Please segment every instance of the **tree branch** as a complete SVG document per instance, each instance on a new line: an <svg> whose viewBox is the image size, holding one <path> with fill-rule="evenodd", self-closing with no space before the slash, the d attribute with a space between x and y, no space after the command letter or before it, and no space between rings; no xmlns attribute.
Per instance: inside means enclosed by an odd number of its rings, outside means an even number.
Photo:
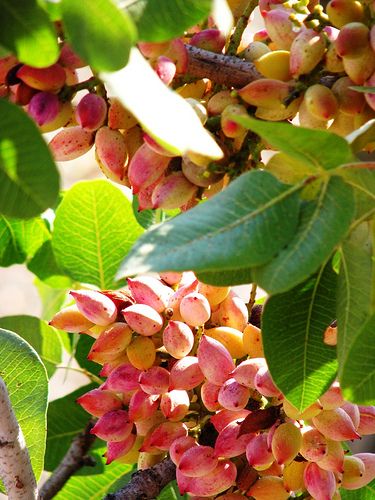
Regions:
<svg viewBox="0 0 375 500"><path fill-rule="evenodd" d="M95 462L92 457L87 455L88 452L96 438L95 435L90 433L94 423L91 419L85 429L78 435L74 438L67 452L59 465L46 482L41 489L39 497L40 500L48 500L54 497L56 493L62 489L62 488L72 475L84 466L94 466Z"/></svg>
<svg viewBox="0 0 375 500"><path fill-rule="evenodd" d="M253 81L262 77L253 64L253 63L243 60L235 56L229 56L212 52L189 45L186 45L188 53L188 61L187 74L197 78L207 78L218 84L222 84L231 87L240 88Z"/></svg>
<svg viewBox="0 0 375 500"><path fill-rule="evenodd" d="M130 482L126 486L115 493L109 494L105 497L105 500L154 500L165 486L175 479L176 475L176 466L168 457L158 464L150 468L138 471L133 474Z"/></svg>
<svg viewBox="0 0 375 500"><path fill-rule="evenodd" d="M6 385L0 376L0 476L4 483L8 496L9 500L35 500L37 497L37 486L35 477L32 468L29 454L27 449L22 431L18 423L11 405Z"/></svg>

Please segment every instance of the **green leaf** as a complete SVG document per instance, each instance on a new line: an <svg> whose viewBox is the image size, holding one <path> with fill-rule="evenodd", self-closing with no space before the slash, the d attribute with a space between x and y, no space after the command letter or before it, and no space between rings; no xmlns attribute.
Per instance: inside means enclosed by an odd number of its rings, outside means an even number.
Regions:
<svg viewBox="0 0 375 500"><path fill-rule="evenodd" d="M139 205L138 198L137 196L133 196L132 203L133 212L136 219L139 224L145 229L147 229L156 223L156 210L149 209L140 211L139 213L138 209Z"/></svg>
<svg viewBox="0 0 375 500"><path fill-rule="evenodd" d="M16 2L9 0L0 0L0 43L11 51L16 54L20 62L36 67L45 67L54 64L58 58L59 52L55 30L47 14L38 4L35 0L22 0L22 2ZM4 128L4 122L1 127Z"/></svg>
<svg viewBox="0 0 375 500"><path fill-rule="evenodd" d="M269 122L257 120L250 117L232 117L236 121L259 135L274 147L291 157L318 171L322 169L332 169L344 163L350 162L354 160L353 154L349 145L345 139L337 135L327 131L302 128L286 123Z"/></svg>
<svg viewBox="0 0 375 500"><path fill-rule="evenodd" d="M169 40L181 36L185 30L205 19L210 13L212 0L185 0L182 2L178 0L137 0L129 4L127 9L137 26L139 34L139 39L143 41L160 42Z"/></svg>
<svg viewBox="0 0 375 500"><path fill-rule="evenodd" d="M254 280L269 293L281 293L300 283L317 270L321 263L325 261L347 232L353 217L355 208L353 193L351 187L338 177L332 177L322 185L317 199L304 204L301 211L299 226L285 248L270 262L263 266L253 270Z"/></svg>
<svg viewBox="0 0 375 500"><path fill-rule="evenodd" d="M115 286L114 276L122 259L127 253L143 230L135 220L130 202L118 188L103 180L97 180L77 183L66 193L56 212L52 242L53 250L58 264L72 279L85 283L90 283L103 289L110 288Z"/></svg>
<svg viewBox="0 0 375 500"><path fill-rule="evenodd" d="M56 495L53 499L60 500L68 500L80 498L94 500L101 500L109 493L116 491L129 482L135 466L131 465L114 462L109 465L105 465L101 456L107 448L103 447L96 450L98 452L93 454L103 469L92 475L92 468L88 467L81 469L80 474L72 476L60 491Z"/></svg>
<svg viewBox="0 0 375 500"><path fill-rule="evenodd" d="M94 342L94 339L87 335L84 334L80 335L76 346L75 353L75 358L81 368L85 369L89 372L97 376L98 376L102 368L102 366L86 358Z"/></svg>
<svg viewBox="0 0 375 500"><path fill-rule="evenodd" d="M76 399L83 394L97 387L95 384L89 384L63 397L53 401L49 404L47 416L47 436L45 462L45 470L52 471L57 467L67 451L74 437L81 433L88 423L90 416L81 406L76 403Z"/></svg>
<svg viewBox="0 0 375 500"><path fill-rule="evenodd" d="M318 273L291 290L282 294L272 296L266 301L262 316L262 335L265 355L273 380L289 401L301 412L316 400L330 386L336 375L337 365L335 349L324 344L323 335L325 330L335 317L335 296L337 277L329 263L324 267L322 266Z"/></svg>
<svg viewBox="0 0 375 500"><path fill-rule="evenodd" d="M50 236L50 234L44 222L41 218L35 218L27 220L8 218L0 215L0 266L5 267L17 263L22 263L32 257L38 249Z"/></svg>
<svg viewBox="0 0 375 500"><path fill-rule="evenodd" d="M7 386L12 406L25 438L26 444L29 452L34 473L38 481L43 468L46 434L46 418L48 387L46 371L37 353L28 343L15 333L4 329L0 329L0 356L1 360L0 375L4 380Z"/></svg>
<svg viewBox="0 0 375 500"><path fill-rule="evenodd" d="M110 0L79 0L63 0L61 6L63 23L69 39L77 53L91 66L98 71L115 71L125 66L128 60L130 48L136 40L136 29L130 17L126 12L122 11Z"/></svg>
<svg viewBox="0 0 375 500"><path fill-rule="evenodd" d="M2 121L0 132L0 213L8 216L22 218L30 218L41 213L56 202L59 188L59 176L48 147L35 124L21 108L0 98L0 114Z"/></svg>
<svg viewBox="0 0 375 500"><path fill-rule="evenodd" d="M42 307L41 318L45 320L50 321L53 315L61 309L66 299L67 293L67 288L53 288L36 278L34 282L39 294L42 303Z"/></svg>
<svg viewBox="0 0 375 500"><path fill-rule="evenodd" d="M132 48L129 61L126 67L115 73L101 73L100 77L104 82L111 95L118 97L124 106L137 118L144 130L148 133L159 143L168 150L173 152L177 155L182 155L188 151L193 151L214 159L223 158L223 152L210 134L203 126L196 113L188 102L175 92L171 91L160 79L150 65L143 57L137 49Z"/></svg>
<svg viewBox="0 0 375 500"><path fill-rule="evenodd" d="M356 202L356 219L362 218L372 214L375 209L375 170L374 172L375 162L366 163L362 162L360 163L356 163L345 165L338 171L347 184L351 185L355 192Z"/></svg>
<svg viewBox="0 0 375 500"><path fill-rule="evenodd" d="M347 490L343 488L340 488L341 500L373 500L375 497L375 480L374 480L364 487L357 490Z"/></svg>
<svg viewBox="0 0 375 500"><path fill-rule="evenodd" d="M0 327L9 330L14 331L34 348L41 358L46 368L49 377L54 373L56 365L61 362L62 352L61 342L56 329L50 326L44 321L32 316L22 315L18 316L14 316L0 317Z"/></svg>
<svg viewBox="0 0 375 500"><path fill-rule="evenodd" d="M211 199L163 224L151 229L141 238L122 265L119 272L119 277L155 270L175 270L218 271L248 268L268 261L292 236L297 226L299 206L297 188L280 183L273 175L263 171L253 171L243 175L230 184L228 188Z"/></svg>
<svg viewBox="0 0 375 500"><path fill-rule="evenodd" d="M290 184L293 184L300 181L315 172L315 167L312 168L304 163L284 153L278 152L272 156L270 160L266 163L265 169L270 172L282 182Z"/></svg>
<svg viewBox="0 0 375 500"><path fill-rule="evenodd" d="M157 500L188 500L189 497L185 493L182 497L181 495L178 488L176 481L172 481L174 482L169 483L160 493L157 498Z"/></svg>
<svg viewBox="0 0 375 500"><path fill-rule="evenodd" d="M27 265L28 269L36 275L41 280L52 287L63 288L69 288L72 282L69 278L65 276L63 271L57 264L53 250L51 240L48 240L41 246Z"/></svg>
<svg viewBox="0 0 375 500"><path fill-rule="evenodd" d="M350 86L352 87L348 87L351 89L361 93L367 93L371 94L375 93L375 87L373 86Z"/></svg>
<svg viewBox="0 0 375 500"><path fill-rule="evenodd" d="M375 314L373 314L362 327L359 327L356 336L352 341L346 358L346 362L342 368L342 373L340 382L345 398L350 401L358 404L371 405L375 405L375 346L374 342L375 320Z"/></svg>
<svg viewBox="0 0 375 500"><path fill-rule="evenodd" d="M341 259L337 295L337 320L339 333L338 340L338 346L339 374L342 378L344 370L350 370L351 359L349 359L351 347L359 334L363 326L375 310L375 280L374 239L371 230L371 223L363 221L344 242L341 251Z"/></svg>
<svg viewBox="0 0 375 500"><path fill-rule="evenodd" d="M215 286L231 286L251 283L253 281L252 276L252 272L251 268L246 268L248 269L232 270L213 272L203 272L197 273L197 278L204 283L209 284Z"/></svg>

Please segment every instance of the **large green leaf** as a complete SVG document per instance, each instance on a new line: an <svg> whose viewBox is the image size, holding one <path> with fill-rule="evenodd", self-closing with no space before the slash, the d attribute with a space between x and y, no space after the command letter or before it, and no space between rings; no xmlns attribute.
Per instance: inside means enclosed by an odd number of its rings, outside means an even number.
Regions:
<svg viewBox="0 0 375 500"><path fill-rule="evenodd" d="M178 488L176 481L172 481L174 482L169 483L160 493L157 498L157 500L188 500L188 498L187 494L181 495Z"/></svg>
<svg viewBox="0 0 375 500"><path fill-rule="evenodd" d="M253 270L254 280L269 293L281 293L300 283L317 270L321 263L326 260L347 232L353 217L355 208L354 196L351 187L338 177L333 177L322 184L317 200L304 203L302 209L298 229L283 250L270 262L263 266Z"/></svg>
<svg viewBox="0 0 375 500"><path fill-rule="evenodd" d="M131 275L152 270L177 270L218 271L248 268L268 261L287 243L296 229L299 207L297 188L280 183L273 175L263 171L253 171L243 175L232 183L228 188L208 201L181 215L150 230L141 238L122 265L118 276Z"/></svg>
<svg viewBox="0 0 375 500"><path fill-rule="evenodd" d="M99 73L111 95L118 97L122 103L137 119L144 129L162 146L180 156L188 151L193 151L212 158L217 159L223 157L223 152L210 134L203 126L200 120L190 104L177 93L168 88L160 79L150 65L143 57L137 49L133 47L127 66L119 71L112 73Z"/></svg>
<svg viewBox="0 0 375 500"><path fill-rule="evenodd" d="M351 362L349 358L352 344L359 334L363 326L375 310L375 280L374 241L370 222L362 222L345 241L342 246L337 296L337 318L339 335L338 342L339 376L343 376L343 371L350 369ZM346 379L347 384L350 382Z"/></svg>
<svg viewBox="0 0 375 500"><path fill-rule="evenodd" d="M62 347L59 335L56 329L50 326L44 321L32 316L20 315L22 316L14 316L0 317L0 327L9 330L17 332L20 336L34 348L41 358L46 368L49 377L54 373L56 365L61 362L62 352Z"/></svg>
<svg viewBox="0 0 375 500"><path fill-rule="evenodd" d="M64 27L75 50L91 66L99 71L114 71L120 69L127 63L130 49L136 38L136 29L130 17L126 12L122 11L110 0L63 0L61 5Z"/></svg>
<svg viewBox="0 0 375 500"><path fill-rule="evenodd" d="M29 451L35 476L39 479L43 466L46 438L46 417L48 390L48 385L46 371L37 353L28 343L15 333L4 329L0 329L0 356L1 360L0 375L6 383L13 408L24 435L27 447Z"/></svg>
<svg viewBox="0 0 375 500"><path fill-rule="evenodd" d="M356 198L356 218L366 217L375 212L375 162L365 163L361 163L356 163L345 165L339 171L340 175L342 175L346 183L352 186L355 192Z"/></svg>
<svg viewBox="0 0 375 500"><path fill-rule="evenodd" d="M243 284L247 284L252 282L251 268L246 269L211 272L203 272L197 273L198 279L204 283L209 284L215 286L231 286Z"/></svg>
<svg viewBox="0 0 375 500"><path fill-rule="evenodd" d="M182 2L178 0L136 0L128 4L127 9L137 25L140 40L145 41L161 42L181 36L186 29L198 23L207 17L211 10L212 0L185 0Z"/></svg>
<svg viewBox="0 0 375 500"><path fill-rule="evenodd" d="M63 274L64 273L56 261L52 246L51 240L48 240L41 246L27 265L28 269L36 275L41 280L51 287L62 288L69 288L71 284L71 279Z"/></svg>
<svg viewBox="0 0 375 500"><path fill-rule="evenodd" d="M318 170L323 169L331 169L354 160L354 156L348 143L345 139L337 135L327 131L302 128L286 123L268 122L259 120L249 117L233 117L235 121L241 124L259 135L274 147L305 164Z"/></svg>
<svg viewBox="0 0 375 500"><path fill-rule="evenodd" d="M5 267L17 263L22 263L32 257L41 245L50 237L49 232L44 222L41 218L35 218L27 220L10 218L0 215L0 266Z"/></svg>
<svg viewBox="0 0 375 500"><path fill-rule="evenodd" d="M330 263L320 269L318 273L291 290L282 294L272 296L266 301L262 316L262 332L265 355L273 380L289 401L297 408L302 411L315 401L330 385L335 377L337 366L335 349L324 344L323 335L325 330L335 317L335 297L337 278Z"/></svg>
<svg viewBox="0 0 375 500"><path fill-rule="evenodd" d="M96 180L77 183L66 193L56 212L52 244L57 263L71 278L81 282L94 284L103 289L115 286L114 277L120 263L143 230L135 220L130 202L118 188L103 180Z"/></svg>
<svg viewBox="0 0 375 500"><path fill-rule="evenodd" d="M33 121L26 115L24 111L15 105L0 98L0 115L2 120L0 131L0 213L10 217L29 218L35 216L54 204L57 198L59 187L59 176L47 145Z"/></svg>
<svg viewBox="0 0 375 500"><path fill-rule="evenodd" d="M46 12L38 5L37 1L33 0L11 1L13 0L0 0L0 8L1 12L0 21L0 43L17 55L18 59L24 63L36 67L43 67L51 65L56 62L59 54L56 33L52 24ZM2 128L5 126L2 122Z"/></svg>
<svg viewBox="0 0 375 500"><path fill-rule="evenodd" d="M57 467L67 451L74 437L81 433L90 419L90 415L76 403L76 399L83 394L97 387L96 385L90 384L79 389L65 396L50 403L48 408L47 419L47 436L45 462L45 470L52 471Z"/></svg>
<svg viewBox="0 0 375 500"><path fill-rule="evenodd" d="M358 328L358 333L352 341L346 357L346 362L342 367L342 374L340 380L341 386L343 390L345 398L357 404L371 405L375 405L375 346L374 342L375 322L375 314L373 314L364 325Z"/></svg>

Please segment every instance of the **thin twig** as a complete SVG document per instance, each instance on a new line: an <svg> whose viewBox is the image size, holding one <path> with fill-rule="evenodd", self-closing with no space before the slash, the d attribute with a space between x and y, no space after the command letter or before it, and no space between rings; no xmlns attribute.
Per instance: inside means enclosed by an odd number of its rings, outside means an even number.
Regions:
<svg viewBox="0 0 375 500"><path fill-rule="evenodd" d="M235 29L230 39L226 53L228 55L236 55L238 47L239 47L243 33L246 28L248 24L249 20L251 14L258 4L258 0L250 0L242 15L240 17L238 21Z"/></svg>
<svg viewBox="0 0 375 500"><path fill-rule="evenodd" d="M250 317L251 312L256 300L257 285L256 283L252 283L250 294L249 301L247 305L248 311Z"/></svg>
<svg viewBox="0 0 375 500"><path fill-rule="evenodd" d="M176 467L172 461L166 458L161 462L153 467L135 472L130 481L125 487L112 494L108 494L105 498L105 500L150 500L155 499L165 486L175 479L176 475Z"/></svg>
<svg viewBox="0 0 375 500"><path fill-rule="evenodd" d="M0 477L3 481L8 495L9 500L35 500L37 497L37 486L35 477L31 465L29 453L25 443L24 436L15 416L9 397L7 388L2 378L0 376Z"/></svg>
<svg viewBox="0 0 375 500"><path fill-rule="evenodd" d="M66 454L58 466L41 489L39 497L39 500L48 500L54 497L57 492L60 491L71 476L84 466L95 466L95 460L87 454L96 439L95 435L91 434L90 432L94 424L93 420L90 420L84 430L74 438Z"/></svg>

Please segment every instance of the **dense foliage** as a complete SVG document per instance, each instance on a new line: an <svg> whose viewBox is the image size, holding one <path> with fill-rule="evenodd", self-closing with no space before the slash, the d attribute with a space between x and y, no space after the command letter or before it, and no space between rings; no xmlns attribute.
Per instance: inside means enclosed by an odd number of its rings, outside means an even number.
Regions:
<svg viewBox="0 0 375 500"><path fill-rule="evenodd" d="M366 500L375 497L375 453L350 453L350 441L375 433L375 223L375 162L371 162L375 141L375 7L368 0L332 0L322 6L317 0L229 0L137 0L130 2L76 0L0 0L0 267L23 262L33 274L43 305L43 317L13 316L0 318L0 372L25 439L36 479L44 469L55 476L78 435L84 444L74 466L54 491L47 481L40 498L101 498L129 484L116 498L136 498L130 490L138 487L131 474L137 468L146 472L151 466L169 467L172 476L149 488L148 498L218 498L232 500L248 496L258 500L298 498ZM63 350L76 359L91 384L47 405L48 380L61 362ZM63 192L57 163L76 160L93 149L104 179L80 182ZM0 474L12 499L12 454ZM248 284L247 299L241 298L234 286ZM254 11L265 26L254 30ZM0 416L0 439L5 428Z"/></svg>

